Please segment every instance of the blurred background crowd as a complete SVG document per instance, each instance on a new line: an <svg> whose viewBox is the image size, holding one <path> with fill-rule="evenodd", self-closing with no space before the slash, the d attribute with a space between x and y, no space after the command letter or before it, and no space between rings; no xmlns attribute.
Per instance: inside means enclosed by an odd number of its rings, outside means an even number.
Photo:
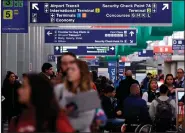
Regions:
<svg viewBox="0 0 185 133"><path fill-rule="evenodd" d="M61 58L60 69L57 73L53 71L53 66L49 63L44 63L40 73L26 73L22 74L22 77L17 77L15 73L8 71L2 86L2 132L6 132L3 125L8 122L8 132L88 132L101 132L105 131L114 132L132 132L140 125L145 126L152 131L161 132L169 130L176 130L176 103L184 108L184 93L177 102L176 88L184 88L184 71L181 67L177 71L177 75L167 74L164 78L163 74L154 76L150 73L148 73L141 83L140 83L132 77L132 71L128 70L123 73L124 78L118 80L116 85L105 76L98 76L96 71L89 72L88 65L84 61L77 59L73 53L64 53ZM182 125L184 119L182 113L182 119L178 121ZM150 132L148 130L144 132Z"/></svg>

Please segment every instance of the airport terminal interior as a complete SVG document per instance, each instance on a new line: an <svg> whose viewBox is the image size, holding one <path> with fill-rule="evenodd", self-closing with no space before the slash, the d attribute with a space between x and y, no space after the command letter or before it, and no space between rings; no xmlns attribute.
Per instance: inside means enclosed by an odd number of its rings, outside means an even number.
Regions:
<svg viewBox="0 0 185 133"><path fill-rule="evenodd" d="M184 73L185 69L184 48L184 1L180 0L140 1L122 1L106 0L102 1L94 0L71 1L57 0L1 0L1 95L2 99L1 106L1 130L3 133L12 132L69 132L73 133L78 132L130 132L141 133L164 132L185 132L185 104Z"/></svg>

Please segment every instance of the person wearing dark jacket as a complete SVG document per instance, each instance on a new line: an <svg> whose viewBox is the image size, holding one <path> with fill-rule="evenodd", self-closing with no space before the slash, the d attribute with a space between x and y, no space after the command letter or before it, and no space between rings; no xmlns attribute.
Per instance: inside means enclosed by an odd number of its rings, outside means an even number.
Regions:
<svg viewBox="0 0 185 133"><path fill-rule="evenodd" d="M170 97L172 99L176 99L176 94L175 93L176 89L174 83L174 78L172 74L167 74L165 79L164 83L168 88L169 89L168 93L168 97Z"/></svg>
<svg viewBox="0 0 185 133"><path fill-rule="evenodd" d="M121 126L124 122L124 120L122 119L118 119L117 116L118 118L121 114L122 116L122 111L117 109L116 107L116 103L114 102L116 102L114 97L115 95L115 88L110 85L107 85L104 90L104 94L101 99L102 103L102 107L108 119L107 127L108 125L111 126Z"/></svg>
<svg viewBox="0 0 185 133"><path fill-rule="evenodd" d="M132 71L130 70L129 69L126 73L126 78L120 82L119 86L116 90L116 97L118 100L118 105L120 109L124 108L121 106L123 106L123 102L130 94L130 86L135 83L139 85L139 82L136 80L132 78Z"/></svg>
<svg viewBox="0 0 185 133"><path fill-rule="evenodd" d="M144 79L142 83L142 91L145 92L148 90L148 84L152 76L151 72L150 74L149 72L146 77Z"/></svg>
<svg viewBox="0 0 185 133"><path fill-rule="evenodd" d="M114 107L114 103L113 105L111 99L112 95L112 92L113 94L115 90L112 86L108 86L107 84L106 89L104 89L104 94L101 99L102 103L102 106L105 112L105 114L106 114L108 119L111 119L116 117L116 111Z"/></svg>
<svg viewBox="0 0 185 133"><path fill-rule="evenodd" d="M49 81L53 75L53 66L49 63L44 63L42 67L42 72L40 73L40 77L41 76L45 79Z"/></svg>
<svg viewBox="0 0 185 133"><path fill-rule="evenodd" d="M3 83L2 90L2 95L4 98L4 99L2 103L2 118L5 122L8 118L8 121L10 121L10 119L14 116L18 115L20 111L20 104L18 102L18 96L17 91L21 84L16 80L15 75L13 72L8 71L5 79Z"/></svg>
<svg viewBox="0 0 185 133"><path fill-rule="evenodd" d="M132 131L133 127L132 129L131 124L145 124L150 123L150 118L147 106L146 101L141 98L140 95L140 89L139 85L135 83L136 84L132 84L130 88L130 92L131 92L130 96L125 99L124 104L123 116L126 120L126 124L128 124L127 129L128 131Z"/></svg>
<svg viewBox="0 0 185 133"><path fill-rule="evenodd" d="M184 88L185 86L184 87L185 83L184 85L185 80L184 75L184 70L181 68L180 67L177 71L177 80L175 82L175 87L178 88Z"/></svg>

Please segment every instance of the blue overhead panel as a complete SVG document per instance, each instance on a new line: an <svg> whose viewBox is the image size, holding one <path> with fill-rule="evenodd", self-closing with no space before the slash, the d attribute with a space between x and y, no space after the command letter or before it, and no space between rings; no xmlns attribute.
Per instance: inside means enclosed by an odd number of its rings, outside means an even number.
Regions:
<svg viewBox="0 0 185 133"><path fill-rule="evenodd" d="M86 61L88 66L99 66L99 60L98 59L94 59L92 60L88 60Z"/></svg>
<svg viewBox="0 0 185 133"><path fill-rule="evenodd" d="M58 43L61 45L69 46L74 45L86 46L90 45L94 45L98 46L103 45L126 45L136 45L136 29L113 29L109 30L111 29L45 29L45 43L48 43L53 44Z"/></svg>
<svg viewBox="0 0 185 133"><path fill-rule="evenodd" d="M119 68L118 66L119 70L119 76L123 76L123 74L125 67L125 62L119 62Z"/></svg>
<svg viewBox="0 0 185 133"><path fill-rule="evenodd" d="M154 50L141 50L139 51L138 52L138 57L153 57L154 56L153 51Z"/></svg>
<svg viewBox="0 0 185 133"><path fill-rule="evenodd" d="M60 55L66 52L71 52L75 54L76 55L88 55L103 56L114 56L115 54L115 46L54 46L54 55Z"/></svg>
<svg viewBox="0 0 185 133"><path fill-rule="evenodd" d="M130 25L134 24L139 25L143 24L144 25L151 25L149 26L156 25L164 25L164 26L173 24L172 23L172 2L164 1L163 3L162 1L156 2L157 1L149 2L133 2L129 1L125 2L113 2L115 1L107 2L99 2L95 1L83 2L73 2L67 1L69 2L30 2L30 23L54 23L81 24L79 23L86 24L97 24L102 23L106 24L109 23L117 25L117 24L126 25Z"/></svg>
<svg viewBox="0 0 185 133"><path fill-rule="evenodd" d="M175 50L184 50L184 44L185 46L184 39L172 39L172 49Z"/></svg>
<svg viewBox="0 0 185 133"><path fill-rule="evenodd" d="M2 17L1 16L2 29L1 27L2 33L28 33L28 4L27 0L2 0L2 5L1 3L2 10L1 15Z"/></svg>
<svg viewBox="0 0 185 133"><path fill-rule="evenodd" d="M109 79L114 83L115 83L117 79L116 80L117 72L117 62L115 61L110 61L112 62L108 62L108 67Z"/></svg>

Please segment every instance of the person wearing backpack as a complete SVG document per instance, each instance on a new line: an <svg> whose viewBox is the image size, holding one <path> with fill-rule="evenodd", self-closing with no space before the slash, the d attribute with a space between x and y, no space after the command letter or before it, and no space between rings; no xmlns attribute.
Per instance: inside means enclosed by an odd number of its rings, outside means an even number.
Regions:
<svg viewBox="0 0 185 133"><path fill-rule="evenodd" d="M167 96L168 94L168 87L164 84L160 86L160 96L152 101L151 106L150 104L149 112L150 116L153 120L156 126L156 131L159 132L164 132L170 130L171 127L173 123L176 116L175 107L176 109L175 102L175 101L171 99Z"/></svg>

